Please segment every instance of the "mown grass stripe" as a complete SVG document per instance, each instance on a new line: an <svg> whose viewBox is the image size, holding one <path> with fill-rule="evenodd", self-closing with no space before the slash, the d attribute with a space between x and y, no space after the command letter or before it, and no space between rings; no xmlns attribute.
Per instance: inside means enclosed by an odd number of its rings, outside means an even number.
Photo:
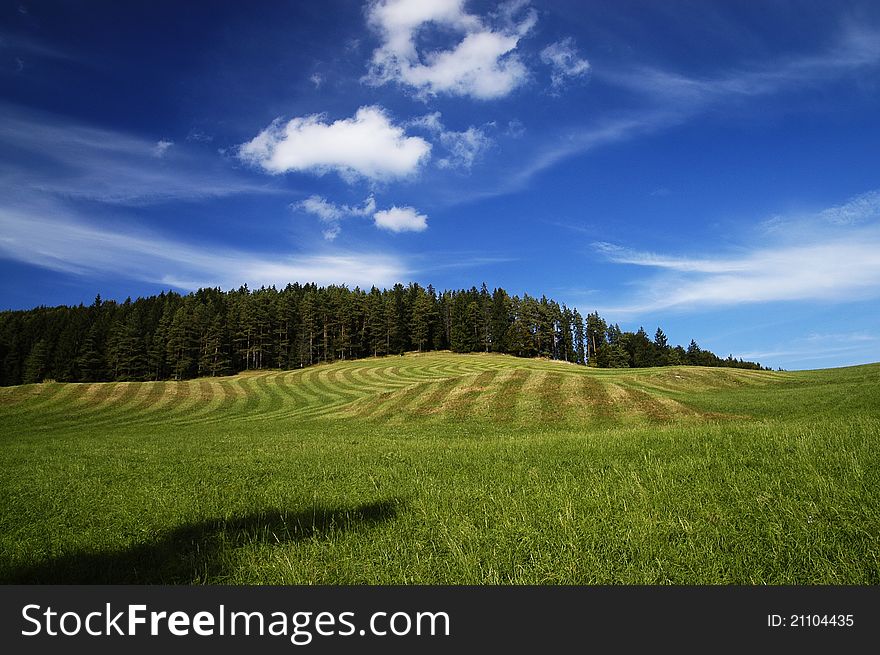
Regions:
<svg viewBox="0 0 880 655"><path fill-rule="evenodd" d="M314 404L320 400L319 396L308 389L303 380L304 374L304 369L290 373L284 377L284 389L292 396L296 396L297 400L297 406L307 407Z"/></svg>
<svg viewBox="0 0 880 655"><path fill-rule="evenodd" d="M440 412L446 400L465 379L459 376L448 378L438 383L434 383L432 391L425 394L425 401L412 409L413 413L418 415L427 416L433 415Z"/></svg>
<svg viewBox="0 0 880 655"><path fill-rule="evenodd" d="M252 421L277 419L288 415L293 404L288 402L288 396L281 389L278 382L283 374L258 376L254 378L258 390L261 395L261 401L256 411L244 419Z"/></svg>
<svg viewBox="0 0 880 655"><path fill-rule="evenodd" d="M562 374L548 372L544 377L538 391L540 398L540 420L545 423L556 422L563 418L565 406L565 400L562 394Z"/></svg>
<svg viewBox="0 0 880 655"><path fill-rule="evenodd" d="M198 399L187 418L188 422L195 423L200 423L208 421L214 415L225 405L227 394L220 381L213 378L202 378L200 382L198 390Z"/></svg>
<svg viewBox="0 0 880 655"><path fill-rule="evenodd" d="M12 387L0 387L0 408L6 415L17 415L23 406L27 412L50 400L57 394L63 391L65 387L63 383L47 382L39 384L31 384Z"/></svg>
<svg viewBox="0 0 880 655"><path fill-rule="evenodd" d="M284 403L284 399L277 385L277 380L281 375L263 375L255 377L257 388L260 394L260 401L259 410L260 414L270 414L276 411L282 407Z"/></svg>
<svg viewBox="0 0 880 655"><path fill-rule="evenodd" d="M516 401L519 394L529 375L526 371L520 370L510 370L507 374L500 382L496 391L491 398L489 414L493 419L499 420L509 421L515 419L515 413Z"/></svg>
<svg viewBox="0 0 880 655"><path fill-rule="evenodd" d="M160 420L166 416L165 412L166 408L175 407L177 402L181 398L180 389L182 383L178 382L163 381L154 383L160 391L159 399L156 402L144 407L142 411L138 412L137 419L138 423Z"/></svg>
<svg viewBox="0 0 880 655"><path fill-rule="evenodd" d="M671 412L648 393L639 389L628 386L622 387L629 398L629 407L652 422L668 422L671 418Z"/></svg>
<svg viewBox="0 0 880 655"><path fill-rule="evenodd" d="M408 408L417 404L431 388L432 382L428 381L413 384L403 389L392 392L388 395L381 396L368 417L385 420L403 420L409 415Z"/></svg>
<svg viewBox="0 0 880 655"><path fill-rule="evenodd" d="M520 389L520 393L517 398L515 404L515 409L513 413L518 421L528 424L538 421L541 413L540 390L545 378L549 374L545 371L530 369L525 372L527 372L527 377Z"/></svg>
<svg viewBox="0 0 880 655"><path fill-rule="evenodd" d="M391 390L398 387L396 385L391 383L387 375L382 375L381 371L385 370L384 367L374 367L376 368L364 369L364 378L371 381L373 388L377 391L383 392Z"/></svg>
<svg viewBox="0 0 880 655"><path fill-rule="evenodd" d="M365 379L362 374L363 370L362 368L349 367L340 372L346 381L346 384L350 387L357 390L361 398L371 395L380 391L380 387L374 383Z"/></svg>
<svg viewBox="0 0 880 655"><path fill-rule="evenodd" d="M600 419L609 419L613 417L615 410L613 401L607 389L607 386L600 383L595 379L588 375L583 375L581 382L581 389L586 405L595 416Z"/></svg>
<svg viewBox="0 0 880 655"><path fill-rule="evenodd" d="M327 379L328 383L334 387L342 397L348 400L352 400L364 396L365 390L361 389L347 376L344 368L334 368L328 372Z"/></svg>
<svg viewBox="0 0 880 655"><path fill-rule="evenodd" d="M459 416L465 415L479 409L478 404L481 398L489 399L485 389L498 374L497 371L484 371L460 377L462 384L458 385L444 400L441 406L441 411L450 412L454 415ZM482 406L485 412L488 408L488 402Z"/></svg>
<svg viewBox="0 0 880 655"><path fill-rule="evenodd" d="M125 382L119 384L124 386L104 402L100 412L90 419L89 424L94 427L111 423L126 422L130 418L133 407L141 395L146 395L147 390L142 382Z"/></svg>
<svg viewBox="0 0 880 655"><path fill-rule="evenodd" d="M39 401L32 404L29 403L18 406L16 410L8 413L12 416L22 416L28 414L44 415L53 411L55 407L62 406L66 406L71 403L75 402L77 398L85 394L90 386L88 383L56 383L51 386L57 390ZM5 407L2 412L6 415L9 410Z"/></svg>
<svg viewBox="0 0 880 655"><path fill-rule="evenodd" d="M236 384L242 391L242 397L244 401L238 411L242 417L251 415L259 406L260 399L252 375L244 377L240 377L236 379Z"/></svg>
<svg viewBox="0 0 880 655"><path fill-rule="evenodd" d="M63 420L70 421L87 421L104 410L106 401L107 402L122 383L92 383L90 389L74 403L65 408ZM57 409L54 413L58 413Z"/></svg>

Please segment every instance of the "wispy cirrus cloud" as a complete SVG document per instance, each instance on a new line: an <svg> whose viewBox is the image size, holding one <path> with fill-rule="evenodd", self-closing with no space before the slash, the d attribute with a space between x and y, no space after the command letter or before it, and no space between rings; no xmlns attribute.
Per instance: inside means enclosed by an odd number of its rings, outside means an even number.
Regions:
<svg viewBox="0 0 880 655"><path fill-rule="evenodd" d="M644 252L606 243L594 243L595 251L613 263L654 269L660 272L640 282L638 292L624 303L610 307L605 311L631 315L666 309L690 311L753 303L803 301L843 302L880 296L880 221L857 226L835 224L834 216L866 215L864 198L874 196L872 192L842 205L800 220L802 228L778 234L776 241L758 247L742 248L739 252L728 255L690 257Z"/></svg>
<svg viewBox="0 0 880 655"><path fill-rule="evenodd" d="M597 64L589 69L590 75L599 83L630 91L637 102L629 109L618 109L612 114L599 115L588 124L561 128L554 134L544 134L524 161L518 161L514 170L500 178L497 184L460 198L469 200L506 194L521 189L536 175L571 157L585 153L597 147L657 133L683 124L737 99L754 100L799 90L857 75L880 66L880 27L845 23L831 46L820 52L780 57L710 76L700 78L651 66L620 68Z"/></svg>
<svg viewBox="0 0 880 655"><path fill-rule="evenodd" d="M0 206L0 257L74 275L125 278L190 290L206 287L238 288L243 282L252 286L273 285L283 286L292 281L312 281L320 284L389 285L406 278L409 269L400 258L391 255L366 252L301 253L267 252L257 253L200 243L196 245L144 230L137 231L122 217L115 226L95 225L60 205L46 202L39 207Z"/></svg>
<svg viewBox="0 0 880 655"><path fill-rule="evenodd" d="M880 191L871 191L860 195L841 205L823 210L818 216L819 220L838 225L857 225L870 220L880 220Z"/></svg>
<svg viewBox="0 0 880 655"><path fill-rule="evenodd" d="M789 338L785 342L766 349L744 352L741 357L748 360L784 360L788 367L803 367L807 365L818 366L830 359L853 364L876 360L880 349L880 336L862 331L841 333L811 333L801 337Z"/></svg>
<svg viewBox="0 0 880 655"><path fill-rule="evenodd" d="M255 183L233 170L221 159L177 148L170 152L171 142L166 139L156 141L113 130L85 125L62 116L0 104L0 148L7 154L0 166L0 185L19 194L83 199L113 204L142 205L173 200L194 200L242 194L276 193L277 189L265 183Z"/></svg>
<svg viewBox="0 0 880 655"><path fill-rule="evenodd" d="M80 58L73 53L59 49L32 36L28 36L12 34L0 34L0 52L12 54L14 58L19 59L25 58L23 57L75 62L81 62Z"/></svg>
<svg viewBox="0 0 880 655"><path fill-rule="evenodd" d="M373 105L359 108L354 117L327 122L324 115L318 114L295 118L285 123L279 118L250 141L238 147L238 157L273 174L292 172L308 172L320 175L334 171L350 182L365 178L373 181L405 178L414 175L430 155L431 144L421 137L406 135L404 127L394 124L384 108Z"/></svg>
<svg viewBox="0 0 880 655"><path fill-rule="evenodd" d="M840 75L854 73L880 64L880 29L870 26L847 23L842 26L837 42L823 52L783 57L746 66L710 77L699 78L648 66L624 69L610 68L595 70L595 76L604 82L626 88L658 102L695 111L734 97L754 97L774 94L824 81L837 79Z"/></svg>

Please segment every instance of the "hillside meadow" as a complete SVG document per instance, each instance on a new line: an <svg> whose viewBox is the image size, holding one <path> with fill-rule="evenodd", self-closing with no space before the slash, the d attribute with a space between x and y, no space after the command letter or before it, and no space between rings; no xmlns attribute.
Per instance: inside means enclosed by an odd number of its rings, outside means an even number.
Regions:
<svg viewBox="0 0 880 655"><path fill-rule="evenodd" d="M0 388L0 581L7 583L462 584L880 584L880 364L800 373L688 367L610 370L499 355L432 353L338 362L291 371L272 371L176 382L46 383Z"/></svg>

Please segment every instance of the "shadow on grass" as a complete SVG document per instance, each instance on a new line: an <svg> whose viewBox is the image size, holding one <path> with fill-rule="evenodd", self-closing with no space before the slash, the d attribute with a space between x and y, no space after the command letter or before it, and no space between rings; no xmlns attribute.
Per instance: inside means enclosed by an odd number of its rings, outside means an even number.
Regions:
<svg viewBox="0 0 880 655"><path fill-rule="evenodd" d="M159 535L155 541L116 551L85 551L75 552L38 564L10 569L0 573L0 583L9 584L182 584L223 582L234 570L236 563L235 549L247 546L276 545L300 542L312 538L328 538L337 533L369 527L394 518L398 502L387 500L345 508L314 508L303 511L264 511L241 516L182 525Z"/></svg>

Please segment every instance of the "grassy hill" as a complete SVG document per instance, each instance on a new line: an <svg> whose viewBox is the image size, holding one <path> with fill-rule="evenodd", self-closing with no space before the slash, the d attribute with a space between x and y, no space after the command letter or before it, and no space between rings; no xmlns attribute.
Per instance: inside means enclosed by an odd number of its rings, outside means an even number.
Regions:
<svg viewBox="0 0 880 655"><path fill-rule="evenodd" d="M433 353L328 364L295 371L276 371L180 382L23 385L0 390L0 581L242 583L662 583L779 583L880 584L880 365L793 373L683 367L599 371L562 363L500 356Z"/></svg>

